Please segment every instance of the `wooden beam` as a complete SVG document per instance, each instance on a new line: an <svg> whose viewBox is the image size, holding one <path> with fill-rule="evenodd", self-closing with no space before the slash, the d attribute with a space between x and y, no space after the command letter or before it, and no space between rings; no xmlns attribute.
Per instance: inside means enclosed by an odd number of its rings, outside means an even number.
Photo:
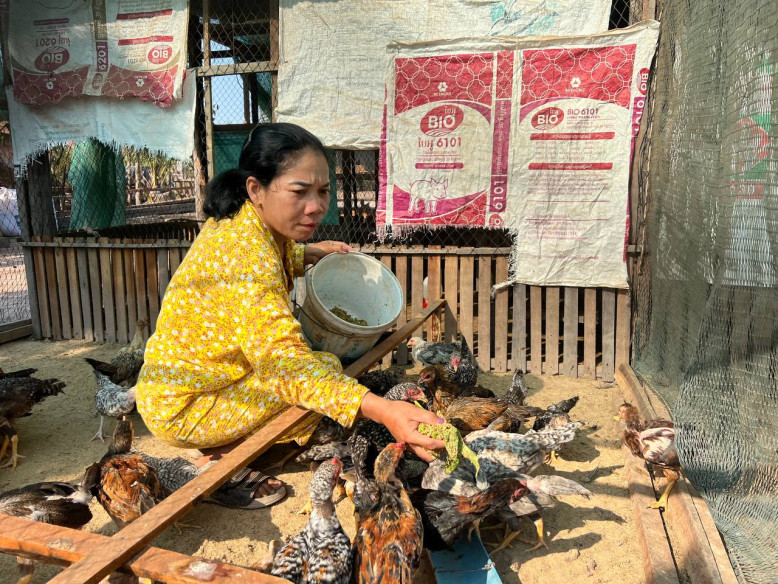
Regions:
<svg viewBox="0 0 778 584"><path fill-rule="evenodd" d="M15 327L0 331L0 344L33 335L33 328L29 320L24 322L28 324L21 324Z"/></svg>
<svg viewBox="0 0 778 584"><path fill-rule="evenodd" d="M270 61L256 61L258 62L240 63L197 67L197 77L203 77L207 79L212 77L219 76L250 74L261 72L277 72L278 68L276 62Z"/></svg>
<svg viewBox="0 0 778 584"><path fill-rule="evenodd" d="M104 535L71 529L0 514L0 552L65 566L80 560L92 549L111 539ZM127 564L127 570L139 577L170 584L200 584L205 581L214 584L228 584L236 581L259 584L280 584L288 581L218 561L198 558L171 551L151 547L143 551ZM198 574L207 574L207 578L197 577Z"/></svg>
<svg viewBox="0 0 778 584"><path fill-rule="evenodd" d="M247 438L213 466L144 514L142 519L131 523L111 538L94 547L80 561L50 580L50 584L94 584L118 569L139 552L154 538L182 517L200 500L208 496L237 472L273 445L280 436L313 414L308 410L295 406L289 409ZM445 305L445 301L439 299L428 303L427 308L366 354L344 370L345 375L356 377L365 372L425 322L428 317Z"/></svg>

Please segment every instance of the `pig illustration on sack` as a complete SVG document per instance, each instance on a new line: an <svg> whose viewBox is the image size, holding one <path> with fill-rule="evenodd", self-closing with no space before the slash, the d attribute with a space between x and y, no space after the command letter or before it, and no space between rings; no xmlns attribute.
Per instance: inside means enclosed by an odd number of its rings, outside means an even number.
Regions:
<svg viewBox="0 0 778 584"><path fill-rule="evenodd" d="M447 195L448 178L439 181L435 179L413 181L410 186L410 203L408 213L415 213L419 202L424 201L424 209L426 214L435 213L438 200L446 199Z"/></svg>

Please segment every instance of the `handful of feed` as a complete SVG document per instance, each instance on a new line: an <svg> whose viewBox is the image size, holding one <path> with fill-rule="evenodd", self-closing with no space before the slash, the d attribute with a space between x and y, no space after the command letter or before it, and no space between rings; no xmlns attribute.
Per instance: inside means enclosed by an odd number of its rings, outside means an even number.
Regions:
<svg viewBox="0 0 778 584"><path fill-rule="evenodd" d="M449 423L434 425L423 423L418 425L418 431L425 436L444 441L447 455L447 461L445 470L448 475L455 470L459 464L459 456L463 456L474 465L476 477L480 470L478 459L476 453L469 448L465 443L458 429ZM436 457L440 456L434 451L430 453Z"/></svg>
<svg viewBox="0 0 778 584"><path fill-rule="evenodd" d="M337 306L333 307L329 311L342 320L360 326L369 326L366 320L355 317L351 315L343 309Z"/></svg>

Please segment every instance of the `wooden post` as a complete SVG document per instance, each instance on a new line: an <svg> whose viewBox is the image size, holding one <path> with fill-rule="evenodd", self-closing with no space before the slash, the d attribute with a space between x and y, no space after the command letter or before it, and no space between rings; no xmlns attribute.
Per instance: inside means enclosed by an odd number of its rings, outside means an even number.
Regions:
<svg viewBox="0 0 778 584"><path fill-rule="evenodd" d="M540 375L542 371L543 352L542 349L542 322L543 318L542 309L542 288L537 286L530 286L530 340L531 344L530 357L530 371L535 375Z"/></svg>
<svg viewBox="0 0 778 584"><path fill-rule="evenodd" d="M602 344L602 377L603 381L610 382L614 381L615 361L615 293L613 289L602 289L602 296L601 326Z"/></svg>
<svg viewBox="0 0 778 584"><path fill-rule="evenodd" d="M456 256L446 256L444 262L444 281L446 305L444 323L444 342L455 342L457 338L458 291L459 279L458 266L459 258Z"/></svg>
<svg viewBox="0 0 778 584"><path fill-rule="evenodd" d="M491 298L492 273L491 256L479 256L478 261L478 283L477 287L478 293L478 345L475 354L479 367L485 371L491 371L491 334L493 326L491 312L492 303Z"/></svg>
<svg viewBox="0 0 778 584"><path fill-rule="evenodd" d="M22 249L30 308L32 328L34 338L42 339L41 319L39 302L35 278L35 267L32 248L24 247ZM29 208L29 190L27 178L18 178L17 183L17 201L22 238L24 242L29 242L33 233Z"/></svg>
<svg viewBox="0 0 778 584"><path fill-rule="evenodd" d="M495 317L494 320L494 370L500 372L504 372L508 370L508 304L510 288L504 288L496 293L494 304ZM498 284L507 281L508 277L508 256L497 256L495 262L495 283Z"/></svg>
<svg viewBox="0 0 778 584"><path fill-rule="evenodd" d="M562 374L569 377L578 377L578 330L579 326L578 319L578 288L564 287L564 318L563 361Z"/></svg>
<svg viewBox="0 0 778 584"><path fill-rule="evenodd" d="M546 315L545 336L546 340L545 349L544 373L555 375L559 374L559 330L560 326L559 319L560 297L560 291L559 287L546 287Z"/></svg>
<svg viewBox="0 0 778 584"><path fill-rule="evenodd" d="M460 318L459 325L461 333L471 350L474 351L474 333L473 320L474 298L474 256L462 256L460 265L459 282L460 303L459 310Z"/></svg>
<svg viewBox="0 0 778 584"><path fill-rule="evenodd" d="M594 288L586 288L584 294L584 350L583 373L586 377L596 378L596 350L597 310L597 290Z"/></svg>
<svg viewBox="0 0 778 584"><path fill-rule="evenodd" d="M208 179L212 179L215 175L215 171L213 145L213 137L214 133L213 126L212 85L210 75L203 78L204 94L204 106L206 137L206 156ZM210 67L211 63L210 30L210 0L203 0L202 4L203 12L203 59L204 67Z"/></svg>
<svg viewBox="0 0 778 584"><path fill-rule="evenodd" d="M519 369L526 372L527 364L527 286L524 284L513 284L513 320L512 343L512 366L514 370Z"/></svg>

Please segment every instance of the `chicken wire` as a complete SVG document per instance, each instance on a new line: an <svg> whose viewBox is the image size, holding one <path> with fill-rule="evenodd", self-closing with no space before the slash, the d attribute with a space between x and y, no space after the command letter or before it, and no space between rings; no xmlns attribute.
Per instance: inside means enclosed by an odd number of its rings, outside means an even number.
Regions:
<svg viewBox="0 0 778 584"><path fill-rule="evenodd" d="M778 504L778 385L775 378L778 365L778 150L778 4L773 0L666 0L661 17L662 31L656 62L648 146L650 152L641 171L641 199L647 212L643 233L644 252L638 267L635 288L637 310L635 337L636 368L671 407L676 425L679 456L685 474L707 500L740 581L757 584L778 583Z"/></svg>

